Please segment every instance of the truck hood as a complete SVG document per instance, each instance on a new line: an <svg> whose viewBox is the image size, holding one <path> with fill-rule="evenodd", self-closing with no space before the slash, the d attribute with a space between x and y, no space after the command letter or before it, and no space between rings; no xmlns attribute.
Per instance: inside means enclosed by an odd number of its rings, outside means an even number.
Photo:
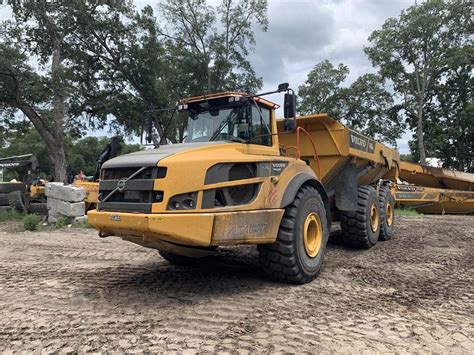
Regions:
<svg viewBox="0 0 474 355"><path fill-rule="evenodd" d="M188 151L201 149L213 145L218 145L229 144L229 142L220 141L218 142L206 142L186 143L167 145L162 146L156 149L146 150L136 152L120 156L109 160L104 163L102 167L106 169L124 167L135 167L156 166L159 161L169 156Z"/></svg>

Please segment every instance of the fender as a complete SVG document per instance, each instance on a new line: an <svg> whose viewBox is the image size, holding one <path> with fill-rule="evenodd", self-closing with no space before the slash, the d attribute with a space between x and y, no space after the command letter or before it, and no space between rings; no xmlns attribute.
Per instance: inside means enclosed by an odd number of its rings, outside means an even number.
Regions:
<svg viewBox="0 0 474 355"><path fill-rule="evenodd" d="M321 196L326 210L327 221L330 228L331 224L331 217L329 201L328 196L324 187L321 182L317 180L314 176L306 173L300 173L295 176L288 184L283 195L283 197L280 204L280 208L284 208L293 202L296 195L300 188L304 185L308 185L312 186L317 189Z"/></svg>

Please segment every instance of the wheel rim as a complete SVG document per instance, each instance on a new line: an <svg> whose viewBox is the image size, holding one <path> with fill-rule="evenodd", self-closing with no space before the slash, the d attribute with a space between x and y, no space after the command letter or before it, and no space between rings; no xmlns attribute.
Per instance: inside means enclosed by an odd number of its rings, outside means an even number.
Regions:
<svg viewBox="0 0 474 355"><path fill-rule="evenodd" d="M387 203L386 210L386 222L388 226L391 226L393 223L394 217L393 208L391 204L389 203Z"/></svg>
<svg viewBox="0 0 474 355"><path fill-rule="evenodd" d="M379 210L375 203L371 205L370 214L370 224L372 232L376 232L379 226Z"/></svg>
<svg viewBox="0 0 474 355"><path fill-rule="evenodd" d="M317 256L321 248L322 238L322 227L321 222L319 217L316 213L312 212L306 218L304 225L304 244L305 250L307 255L312 258Z"/></svg>

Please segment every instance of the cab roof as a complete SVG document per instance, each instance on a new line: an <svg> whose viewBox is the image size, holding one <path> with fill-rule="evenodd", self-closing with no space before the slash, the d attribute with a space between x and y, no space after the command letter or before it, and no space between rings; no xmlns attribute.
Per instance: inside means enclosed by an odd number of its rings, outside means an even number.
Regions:
<svg viewBox="0 0 474 355"><path fill-rule="evenodd" d="M207 99L213 99L227 97L242 97L249 96L249 94L240 92L232 92L228 91L230 92L225 92L209 94L205 95L190 97L182 99L181 102L182 104L186 104L203 101ZM256 102L258 102L270 108L276 109L280 107L280 105L265 99L261 97L255 96L254 98Z"/></svg>

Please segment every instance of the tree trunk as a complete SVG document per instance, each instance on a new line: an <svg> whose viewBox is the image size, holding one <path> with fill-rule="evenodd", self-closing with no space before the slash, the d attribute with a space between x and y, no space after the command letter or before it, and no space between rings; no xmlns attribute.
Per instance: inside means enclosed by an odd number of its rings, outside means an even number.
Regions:
<svg viewBox="0 0 474 355"><path fill-rule="evenodd" d="M420 164L426 165L426 154L424 142L423 125L423 98L419 98L418 102L417 123L416 135L417 135L418 148L420 157Z"/></svg>
<svg viewBox="0 0 474 355"><path fill-rule="evenodd" d="M48 150L48 154L52 165L51 167L51 171L54 181L62 182L67 183L67 163L64 150L64 145L60 148L56 149L53 151Z"/></svg>
<svg viewBox="0 0 474 355"><path fill-rule="evenodd" d="M61 85L53 87L53 110L52 115L53 119L52 126L52 134L56 140L55 145L48 150L49 155L51 160L53 177L55 181L67 183L67 163L65 155L64 142L64 120L66 113L66 106L65 104ZM60 43L58 39L55 43L52 56L52 67L51 65L53 82L60 83L61 81L59 77L56 77L61 67L62 58L61 58Z"/></svg>

